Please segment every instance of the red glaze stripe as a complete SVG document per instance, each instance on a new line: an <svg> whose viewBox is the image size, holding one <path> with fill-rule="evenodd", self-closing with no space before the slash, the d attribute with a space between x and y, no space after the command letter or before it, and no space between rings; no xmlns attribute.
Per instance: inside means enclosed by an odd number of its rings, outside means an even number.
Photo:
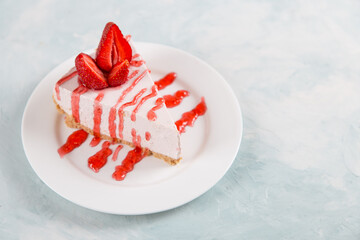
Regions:
<svg viewBox="0 0 360 240"><path fill-rule="evenodd" d="M82 130L78 130L74 132L67 138L67 142L58 149L58 154L59 154L61 158L72 151L76 148L82 145L83 141L84 143L88 136L88 134L86 131Z"/></svg>
<svg viewBox="0 0 360 240"><path fill-rule="evenodd" d="M135 67L139 67L144 64L145 64L145 61L143 60L132 60L130 63L130 65Z"/></svg>
<svg viewBox="0 0 360 240"><path fill-rule="evenodd" d="M63 84L77 75L77 71L76 70L68 74L63 77L56 83L55 88L56 96L58 100L61 100L60 95L60 93L59 86ZM74 68L71 70L70 70L71 72Z"/></svg>
<svg viewBox="0 0 360 240"><path fill-rule="evenodd" d="M72 114L74 118L75 122L79 123L80 122L79 115L79 108L80 96L88 91L88 90L89 89L84 86L79 84L78 88L75 89L72 93L71 98Z"/></svg>
<svg viewBox="0 0 360 240"><path fill-rule="evenodd" d="M104 96L104 92L100 92L96 98L95 97L94 106L94 115L93 119L94 125L93 130L95 138L96 137L100 137L100 129L101 119L102 111L102 107L100 104Z"/></svg>
<svg viewBox="0 0 360 240"><path fill-rule="evenodd" d="M156 115L155 111L159 109L163 106L164 102L164 98L161 97L157 99L155 103L155 106L150 110L149 111L147 114L147 116L148 120L153 121L155 121L157 119L157 115Z"/></svg>
<svg viewBox="0 0 360 240"><path fill-rule="evenodd" d="M166 95L162 97L165 99L165 104L167 108L172 108L179 105L186 96L189 96L189 92L185 90L179 90L173 95Z"/></svg>
<svg viewBox="0 0 360 240"><path fill-rule="evenodd" d="M175 126L176 125L178 130L180 133L184 133L185 132L185 128L186 126L190 126L192 127L194 123L199 116L204 115L207 109L207 108L204 97L203 98L202 96L201 101L195 108L188 112L183 113L181 119L175 122Z"/></svg>
<svg viewBox="0 0 360 240"><path fill-rule="evenodd" d="M146 90L146 88L143 88L141 91L136 94L131 102L128 102L124 104L120 107L118 111L119 121L119 138L122 139L123 139L123 135L124 121L123 110L127 107L135 105L139 99L144 93Z"/></svg>
<svg viewBox="0 0 360 240"><path fill-rule="evenodd" d="M151 136L150 132L145 132L145 138L148 142L151 138Z"/></svg>
<svg viewBox="0 0 360 240"><path fill-rule="evenodd" d="M109 129L110 135L112 138L116 138L116 126L115 122L116 118L116 109L119 104L123 101L126 96L137 84L145 75L147 71L145 69L145 71L141 73L142 74L138 76L128 88L124 90L114 106L112 107L111 108L109 114L109 120L108 118L109 124ZM136 76L136 74L132 76L130 77L132 78ZM134 71L137 73L139 72Z"/></svg>
<svg viewBox="0 0 360 240"><path fill-rule="evenodd" d="M131 115L131 119L132 121L136 121L136 114L142 105L149 99L156 96L157 94L156 87L154 84L151 89L151 93L145 96L141 99L139 103L133 111Z"/></svg>
<svg viewBox="0 0 360 240"><path fill-rule="evenodd" d="M162 90L163 89L169 85L173 83L173 82L176 78L177 76L175 72L171 72L161 79L155 82L156 87L157 85L158 90Z"/></svg>

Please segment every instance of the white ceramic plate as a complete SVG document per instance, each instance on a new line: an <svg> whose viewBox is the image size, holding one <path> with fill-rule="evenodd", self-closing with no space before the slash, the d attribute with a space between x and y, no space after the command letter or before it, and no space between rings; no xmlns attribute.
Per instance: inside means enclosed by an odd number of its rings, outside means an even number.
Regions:
<svg viewBox="0 0 360 240"><path fill-rule="evenodd" d="M81 206L95 210L108 213L130 215L154 213L174 208L195 199L215 185L227 171L235 158L240 144L242 133L242 118L239 104L231 89L223 78L212 68L204 62L186 52L167 46L149 43L136 43L137 48L146 61L154 80L158 80L166 74L173 71L177 73L178 77L174 83L160 92L163 96L181 89L189 90L190 94L178 107L172 108L170 112L175 120L179 119L182 113L191 110L200 100L201 96L205 97L208 109L205 115L198 118L193 128L189 126L181 137L183 153L183 160L177 166L171 166L153 157L147 157L137 164L132 172L128 174L124 181L118 182L112 179L111 174L130 149L126 145L119 153L118 160L114 162L109 158L108 163L101 169L99 173L95 173L87 167L87 159L101 148L101 143L95 148L89 146L90 138L81 146L63 158L59 157L57 150L74 130L67 128L63 120L63 116L58 113L52 100L52 90L56 82L74 63L74 57L64 62L49 73L38 85L29 99L24 112L22 124L22 139L26 155L32 167L36 173L50 188L63 197ZM115 149L115 145L110 148Z"/></svg>

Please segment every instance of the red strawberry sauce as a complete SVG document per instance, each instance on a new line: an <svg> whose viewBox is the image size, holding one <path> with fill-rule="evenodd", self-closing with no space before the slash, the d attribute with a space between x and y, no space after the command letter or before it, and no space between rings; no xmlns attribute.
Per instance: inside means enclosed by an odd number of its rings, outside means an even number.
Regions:
<svg viewBox="0 0 360 240"><path fill-rule="evenodd" d="M113 154L112 159L114 161L116 161L118 156L119 151L123 148L123 147L124 146L119 144L115 150Z"/></svg>
<svg viewBox="0 0 360 240"><path fill-rule="evenodd" d="M172 72L171 72L161 79L155 82L156 87L157 85L158 90L162 90L163 89L172 83L173 83L173 82L176 78L177 77L176 73Z"/></svg>
<svg viewBox="0 0 360 240"><path fill-rule="evenodd" d="M151 138L151 136L150 132L145 132L145 138L148 142Z"/></svg>
<svg viewBox="0 0 360 240"><path fill-rule="evenodd" d="M100 104L104 96L104 93L102 92L101 91L95 99L94 104L94 119L93 117L94 124L93 131L95 136L98 137L100 136L100 126L101 122L102 108Z"/></svg>
<svg viewBox="0 0 360 240"><path fill-rule="evenodd" d="M147 116L148 120L153 121L155 121L157 119L157 115L156 115L155 111L159 109L163 106L164 100L164 98L160 97L162 98L158 98L155 103L155 106L150 110L149 111L147 114Z"/></svg>
<svg viewBox="0 0 360 240"><path fill-rule="evenodd" d="M71 79L75 76L77 75L77 71L76 70L72 72L63 77L56 83L55 88L56 96L58 100L62 100L60 98L59 86L63 84L67 81Z"/></svg>
<svg viewBox="0 0 360 240"><path fill-rule="evenodd" d="M156 87L154 84L151 89L151 93L142 98L139 103L133 111L131 115L131 119L132 121L136 121L136 114L142 105L149 99L156 96L157 94Z"/></svg>
<svg viewBox="0 0 360 240"><path fill-rule="evenodd" d="M181 118L177 121L175 123L179 132L182 133L186 132L185 131L185 127L187 126L191 126L192 127L194 123L199 116L204 115L207 109L207 108L204 97L203 98L202 96L201 101L195 108L190 111L183 113Z"/></svg>
<svg viewBox="0 0 360 240"><path fill-rule="evenodd" d="M162 97L165 99L165 104L167 108L172 108L179 105L185 97L189 96L189 92L185 90L179 90L173 95L166 95Z"/></svg>
<svg viewBox="0 0 360 240"><path fill-rule="evenodd" d="M124 180L127 174L128 173L133 170L135 164L142 160L144 157L148 155L148 151L147 149L143 151L141 147L135 147L133 150L129 151L127 155L120 165L116 166L115 171L112 176L115 180L119 181Z"/></svg>
<svg viewBox="0 0 360 240"><path fill-rule="evenodd" d="M131 102L128 102L124 104L120 107L118 111L119 119L119 138L122 139L123 137L124 120L123 111L126 107L135 105L136 104L138 100L146 90L146 88L144 88L141 90L136 94Z"/></svg>
<svg viewBox="0 0 360 240"><path fill-rule="evenodd" d="M125 97L136 85L145 75L147 72L148 71L144 71L138 76L128 88L124 90L114 106L110 109L109 117L108 122L109 120L109 129L110 135L112 138L116 138L116 126L115 122L116 118L116 109L119 104L123 101ZM133 77L137 76L135 75L133 76L132 74L129 76Z"/></svg>
<svg viewBox="0 0 360 240"><path fill-rule="evenodd" d="M80 122L79 115L79 106L80 96L88 91L89 89L84 86L80 84L79 85L76 89L73 90L71 97L72 115L73 115L75 122L79 123Z"/></svg>
<svg viewBox="0 0 360 240"><path fill-rule="evenodd" d="M90 143L89 145L92 147L94 147L98 145L100 143L101 139L100 137L93 137L93 138Z"/></svg>
<svg viewBox="0 0 360 240"><path fill-rule="evenodd" d="M102 146L102 149L88 159L88 167L97 173L107 162L107 158L112 154L112 150L109 148L110 144L110 142L109 141L105 141Z"/></svg>
<svg viewBox="0 0 360 240"><path fill-rule="evenodd" d="M65 155L69 153L79 146L87 139L88 135L88 134L86 131L82 130L78 130L74 132L67 138L67 139L66 143L59 148L58 151L59 154L61 158Z"/></svg>

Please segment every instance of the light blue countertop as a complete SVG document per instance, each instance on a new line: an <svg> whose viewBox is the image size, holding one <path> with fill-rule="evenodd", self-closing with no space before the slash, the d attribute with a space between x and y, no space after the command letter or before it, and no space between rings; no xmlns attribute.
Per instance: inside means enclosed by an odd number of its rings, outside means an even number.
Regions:
<svg viewBox="0 0 360 240"><path fill-rule="evenodd" d="M182 1L164 0L144 1L58 1L42 0L30 1L1 0L0 5L0 164L0 239L238 239L360 239L360 131L360 1L344 1L249 1ZM124 32L132 35L135 40L163 44L184 50L204 60L220 72L235 92L243 111L244 123L243 139L235 161L225 176L212 188L202 196L183 206L161 213L139 216L124 216L105 214L80 207L62 198L45 185L30 167L23 150L20 129L22 116L26 102L39 81L52 69L66 59L82 50L96 47L103 27L109 20L117 23Z"/></svg>

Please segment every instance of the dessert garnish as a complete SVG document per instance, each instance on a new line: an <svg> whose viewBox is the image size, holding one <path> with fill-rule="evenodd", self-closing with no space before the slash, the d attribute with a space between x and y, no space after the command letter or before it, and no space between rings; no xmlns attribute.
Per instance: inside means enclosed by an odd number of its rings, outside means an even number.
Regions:
<svg viewBox="0 0 360 240"><path fill-rule="evenodd" d="M79 81L88 88L98 90L108 87L116 87L126 82L129 71L129 67L132 57L132 49L128 42L124 37L117 25L111 22L106 25L100 42L96 52L95 60L90 56L84 53L80 53L76 58L75 63L76 68L79 75Z"/></svg>

